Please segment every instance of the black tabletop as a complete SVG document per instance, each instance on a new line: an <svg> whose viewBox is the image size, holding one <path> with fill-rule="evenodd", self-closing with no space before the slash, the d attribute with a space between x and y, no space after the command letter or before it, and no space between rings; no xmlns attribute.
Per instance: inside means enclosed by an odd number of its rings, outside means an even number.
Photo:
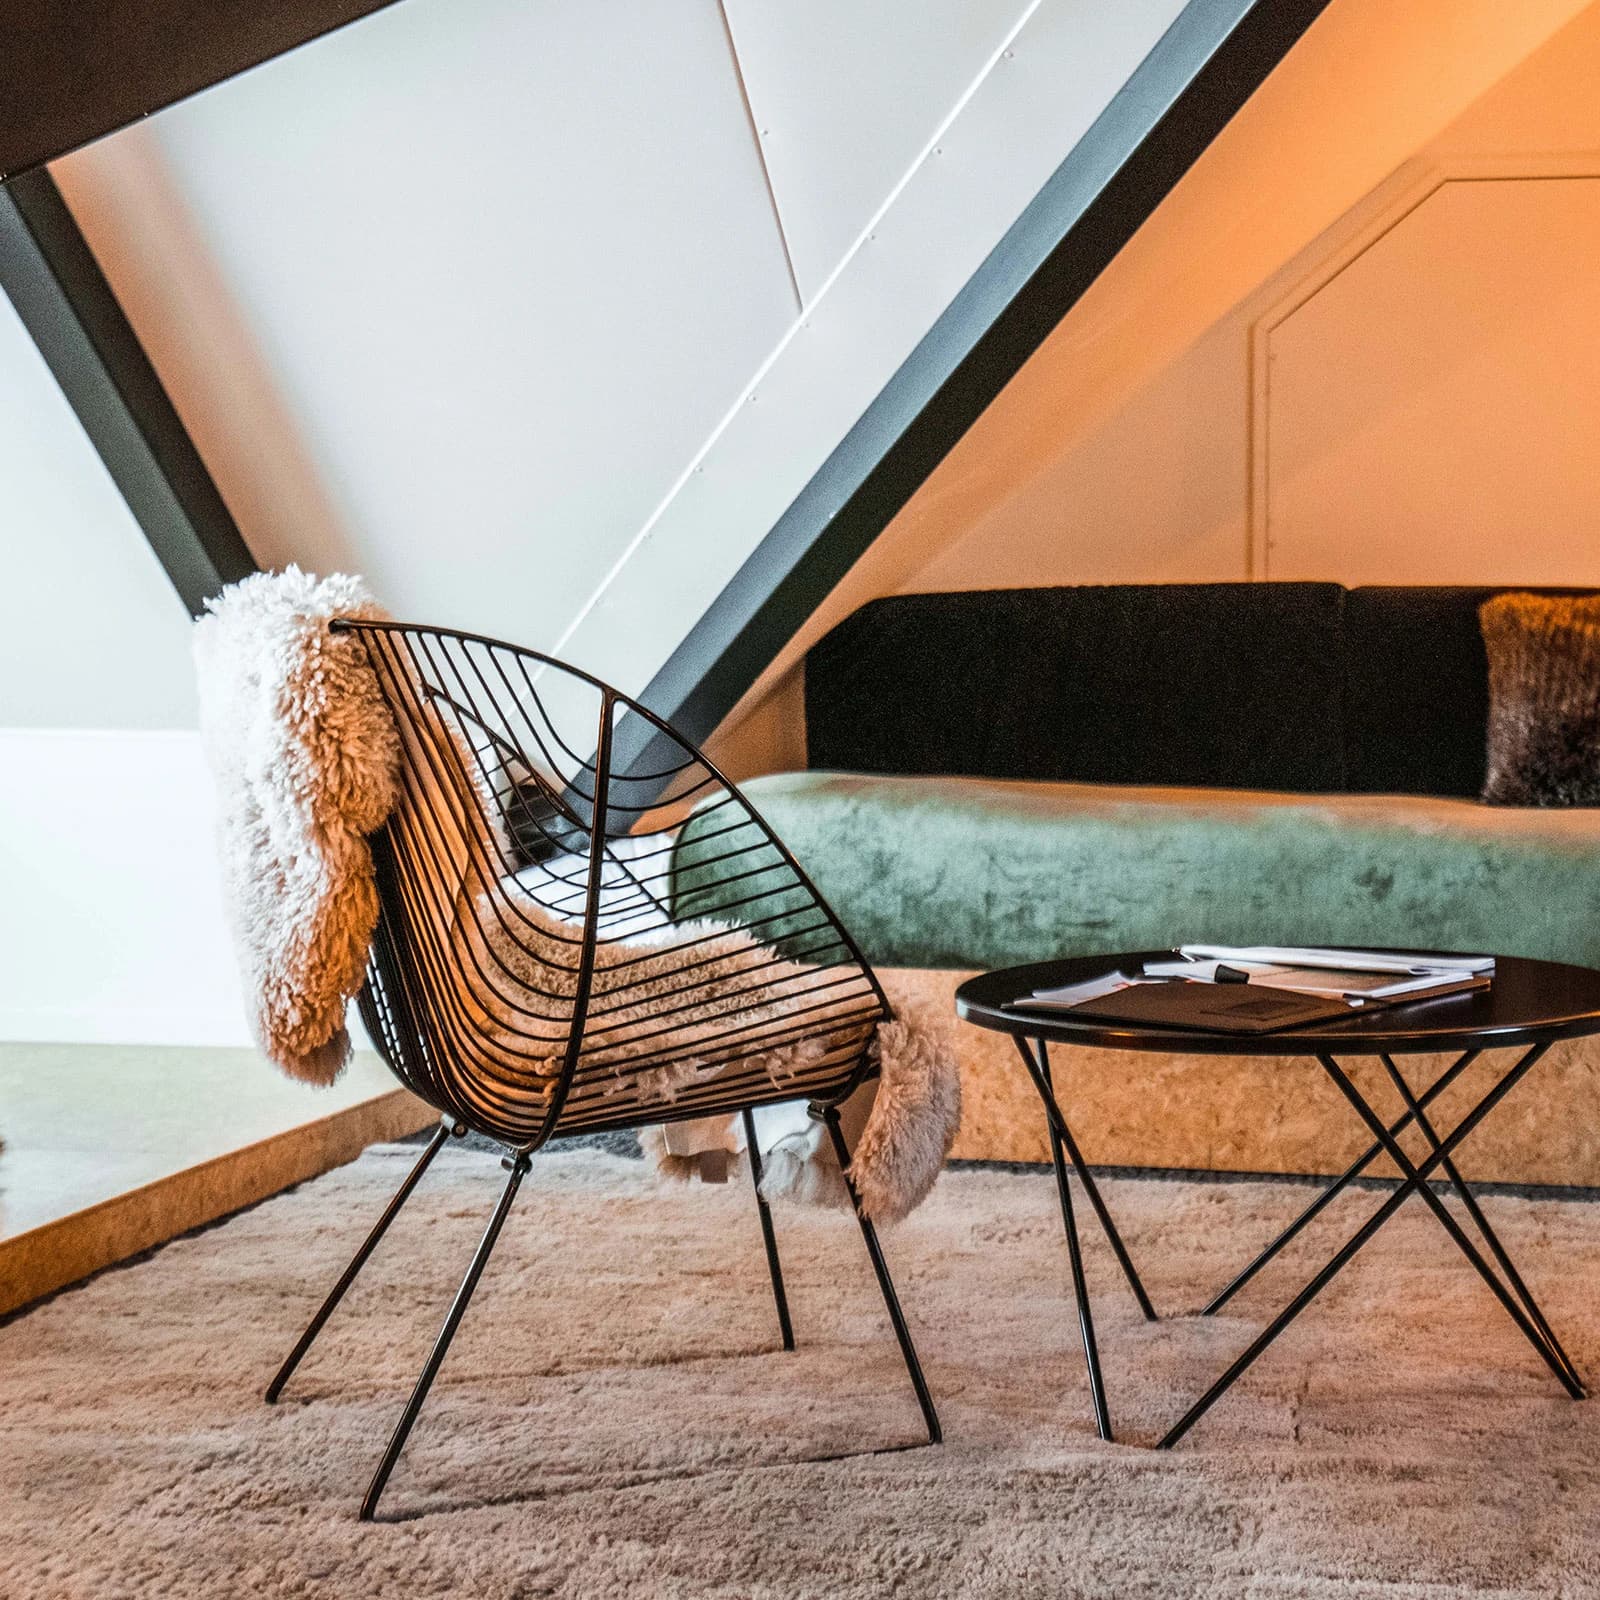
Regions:
<svg viewBox="0 0 1600 1600"><path fill-rule="evenodd" d="M1117 970L1136 975L1146 960L1173 960L1171 949L1053 961L992 971L965 982L955 993L959 1017L981 1027L1063 1043L1148 1051L1257 1055L1409 1053L1529 1045L1600 1032L1600 971L1566 964L1509 957L1498 958L1490 988L1354 1011L1349 1018L1276 1033L1243 1035L1072 1018L1070 1014L1008 1007L1036 990L1081 982Z"/></svg>

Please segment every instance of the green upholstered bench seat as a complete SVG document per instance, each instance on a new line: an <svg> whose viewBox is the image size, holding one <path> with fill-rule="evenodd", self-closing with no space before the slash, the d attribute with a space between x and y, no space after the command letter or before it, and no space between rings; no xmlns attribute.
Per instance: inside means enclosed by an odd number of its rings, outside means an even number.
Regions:
<svg viewBox="0 0 1600 1600"><path fill-rule="evenodd" d="M1496 952L1600 966L1600 809L1536 810L1489 808L1470 800L1414 795L1284 793L858 774L812 770L755 778L744 792L808 872L875 964L970 970L1088 953L1163 947L1181 941L1389 945ZM750 883L709 891L701 887L716 867L696 867L733 846L703 819L691 817L680 834L673 868L676 913L738 920Z"/></svg>

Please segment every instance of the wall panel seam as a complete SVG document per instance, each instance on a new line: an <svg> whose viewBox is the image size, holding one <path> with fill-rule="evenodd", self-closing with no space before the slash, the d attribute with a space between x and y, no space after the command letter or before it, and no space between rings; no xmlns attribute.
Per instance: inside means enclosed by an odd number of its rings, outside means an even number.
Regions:
<svg viewBox="0 0 1600 1600"><path fill-rule="evenodd" d="M716 0L734 73L780 240L796 311L800 314L805 308L789 238L777 192L767 160L761 132L725 0Z"/></svg>

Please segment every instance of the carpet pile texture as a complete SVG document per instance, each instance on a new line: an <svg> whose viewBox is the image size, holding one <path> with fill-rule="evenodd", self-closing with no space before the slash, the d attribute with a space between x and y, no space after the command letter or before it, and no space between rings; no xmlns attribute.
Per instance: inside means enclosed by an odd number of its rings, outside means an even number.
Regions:
<svg viewBox="0 0 1600 1600"><path fill-rule="evenodd" d="M1144 1450L1326 1253L1329 1234L1296 1248L1215 1321L1191 1314L1309 1195L1295 1184L1110 1180L1106 1190L1165 1322L1141 1322L1099 1234L1085 1233L1119 1444L1095 1438L1050 1175L955 1170L885 1243L947 1430L943 1447L847 1455L918 1438L916 1406L850 1218L785 1208L776 1215L800 1349L781 1353L749 1187L660 1186L640 1162L590 1148L539 1157L374 1526L354 1517L363 1488L500 1188L492 1155L446 1150L276 1409L260 1403L262 1386L416 1153L379 1146L354 1164L65 1294L0 1328L0 1591L8 1600L231 1596L918 1597L923 1596L1310 1597L1314 1600L1571 1597L1600 1593L1600 1401L1571 1403L1416 1200L1174 1452ZM1580 1367L1600 1378L1600 1206L1494 1197L1487 1205ZM1370 1191L1341 1198L1331 1225L1341 1239L1377 1201Z"/></svg>

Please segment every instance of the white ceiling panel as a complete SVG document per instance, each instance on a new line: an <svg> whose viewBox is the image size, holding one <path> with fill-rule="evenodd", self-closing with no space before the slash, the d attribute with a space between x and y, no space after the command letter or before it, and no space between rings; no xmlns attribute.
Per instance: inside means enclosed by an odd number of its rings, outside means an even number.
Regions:
<svg viewBox="0 0 1600 1600"><path fill-rule="evenodd" d="M730 27L801 291L810 300L884 201L910 170L931 136L975 82L1033 0L806 0L725 0Z"/></svg>
<svg viewBox="0 0 1600 1600"><path fill-rule="evenodd" d="M148 234L119 248L177 286L197 277L196 247L237 328L206 324L207 294L173 292L159 330L139 329L154 352L186 340L189 369L211 383L209 423L247 391L214 368L253 353L333 513L323 527L246 520L248 497L218 471L258 559L364 571L393 610L547 646L607 571L796 314L794 294L717 0L619 0L603 5L530 5L521 0L410 0L164 112L147 124L183 224L148 213L126 224ZM238 443L270 428L245 408L220 420Z"/></svg>

